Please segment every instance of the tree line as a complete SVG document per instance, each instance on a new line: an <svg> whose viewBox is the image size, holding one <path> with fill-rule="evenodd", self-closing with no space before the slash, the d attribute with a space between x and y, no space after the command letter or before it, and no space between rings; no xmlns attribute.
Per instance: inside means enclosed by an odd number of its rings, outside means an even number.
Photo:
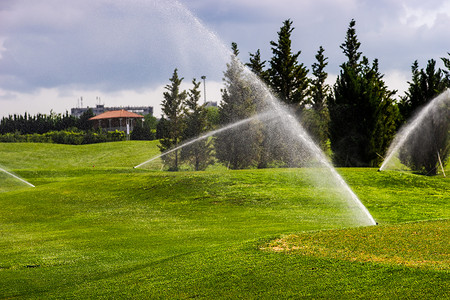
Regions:
<svg viewBox="0 0 450 300"><path fill-rule="evenodd" d="M286 20L280 29L277 41L270 41L272 56L269 61L262 61L259 49L249 55L249 60L245 65L268 86L275 96L291 109L319 146L325 151L330 151L335 166L356 167L376 167L380 165L389 145L400 126L422 107L450 86L450 58L441 58L447 70L436 69L436 60L430 59L425 69L420 68L416 60L412 66L412 77L407 91L399 100L395 99L396 91L388 88L379 69L379 59L370 60L362 54L356 32L356 22L351 20L344 41L340 46L347 59L340 66L340 72L333 86L326 85L328 59L322 46L318 48L316 62L311 66L312 76L308 77L309 69L299 61L300 51L292 51L291 36L294 29L292 20ZM239 127L216 135L214 139L207 139L163 157L172 170L178 170L181 160L192 162L196 169L203 169L212 161L211 153L215 154L216 159L232 169L275 166L302 166L301 155L295 155L305 150L301 146L280 139L283 134L276 126L269 127L266 121L254 120ZM181 79L176 68L166 90L162 104L165 132L160 138L162 152L174 147L183 141L199 135L213 127L205 116L205 107L198 104L200 95L198 82L194 78L192 90L180 91ZM222 100L218 110L218 125L222 126L256 115L261 108L260 91L246 79L244 67L238 58L239 52L236 42L231 44L233 54L224 74L224 87L221 91ZM443 161L449 156L449 118L447 113L447 121L439 125L441 130L434 130L432 138ZM403 153L400 157L403 163L418 171L430 174L435 170L437 155L428 154L431 162L421 163L411 155Z"/></svg>
<svg viewBox="0 0 450 300"><path fill-rule="evenodd" d="M52 131L57 131L66 130L72 128L82 130L88 130L92 129L92 124L87 120L94 116L93 112L89 109L78 118L70 115L66 110L66 114L57 114L52 111L48 114L41 114L31 115L25 112L24 115L19 115L15 114L4 117L0 120L0 134L13 133L17 132L21 134L43 134Z"/></svg>

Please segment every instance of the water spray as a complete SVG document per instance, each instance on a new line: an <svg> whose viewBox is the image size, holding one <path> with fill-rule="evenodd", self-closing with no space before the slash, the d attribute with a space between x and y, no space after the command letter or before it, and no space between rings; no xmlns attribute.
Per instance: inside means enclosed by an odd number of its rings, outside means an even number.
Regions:
<svg viewBox="0 0 450 300"><path fill-rule="evenodd" d="M2 168L0 168L0 171L2 171L7 174L11 176L28 185L32 187L36 187L34 185L23 179L19 177L18 176L11 173Z"/></svg>
<svg viewBox="0 0 450 300"><path fill-rule="evenodd" d="M280 100L275 97L269 87L255 74L243 64L239 62L245 78L253 89L258 92L262 99L261 103L264 107L263 111L271 113L265 113L277 119L286 131L299 142L301 142L313 155L330 173L334 183L345 194L346 202L355 208L356 206L362 217L358 219L359 224L372 225L376 225L375 221L367 209L343 179L337 172L317 145L313 141L301 124L295 119L294 115L284 106ZM223 43L218 37L209 30L187 9L177 1L178 7L176 8L183 11L185 19L190 21L195 28L203 33L210 42L208 44L213 45L217 48L216 51L221 58L226 57L233 56L233 54ZM245 124L256 118L263 118L262 114L240 121L203 135L198 138L191 140L150 159L134 167L137 168L172 152L223 131Z"/></svg>
<svg viewBox="0 0 450 300"><path fill-rule="evenodd" d="M184 147L188 146L192 144L210 137L214 135L248 123L253 120L257 119L262 120L269 118L272 115L268 112L265 112L231 124L218 129L213 131L211 131L196 138L183 143L176 147L164 152L159 155L155 156L148 160L140 164L133 167L134 168L138 168L159 158L167 155Z"/></svg>
<svg viewBox="0 0 450 300"><path fill-rule="evenodd" d="M429 102L416 116L403 127L401 128L399 132L394 139L389 148L386 157L378 171L383 171L386 167L389 162L393 157L401 148L416 129L419 127L426 117L428 117L432 110L434 108L442 103L445 103L445 101L450 101L450 89L448 89L442 93Z"/></svg>

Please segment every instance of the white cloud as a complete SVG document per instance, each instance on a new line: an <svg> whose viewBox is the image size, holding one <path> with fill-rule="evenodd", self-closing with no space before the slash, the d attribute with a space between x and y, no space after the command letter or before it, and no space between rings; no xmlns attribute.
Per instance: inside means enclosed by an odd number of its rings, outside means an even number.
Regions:
<svg viewBox="0 0 450 300"><path fill-rule="evenodd" d="M347 0L281 0L277 1L263 0L180 0L182 5L175 1L161 0L76 0L5 0L0 4L0 105L6 106L0 113L16 112L21 113L29 109L45 113L52 109L63 112L76 104L76 99L84 95L85 99L95 99L98 95L108 104L120 105L148 103L154 106L156 116L162 96L161 88L166 84L175 67L188 84L193 77L207 76L207 94L220 100L221 79L229 58L228 50L232 41L237 42L244 62L248 60L248 53L260 49L264 60L271 58L270 41L275 40L283 21L290 18L295 28L292 38L293 51L303 51L298 59L310 69L319 46L323 45L329 64L326 70L331 74L338 74L340 65L346 60L339 46L344 40L349 21L355 17L358 37L362 44L361 49L370 60L378 57L381 71L395 89L404 90L404 74L409 74L411 64L417 58L422 68L430 58L438 60L449 52L450 2L443 0L389 0L369 1ZM183 4L194 11L198 19L183 8Z"/></svg>

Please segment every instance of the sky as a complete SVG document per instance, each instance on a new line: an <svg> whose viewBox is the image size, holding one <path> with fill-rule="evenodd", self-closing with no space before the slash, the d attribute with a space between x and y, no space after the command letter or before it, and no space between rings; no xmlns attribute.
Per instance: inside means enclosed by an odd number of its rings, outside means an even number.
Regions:
<svg viewBox="0 0 450 300"><path fill-rule="evenodd" d="M353 18L356 22L356 33L361 44L360 50L369 60L378 59L380 69L389 88L398 90L398 96L403 96L411 76L411 65L416 59L424 69L429 59L437 60L437 66L443 68L441 57L450 57L450 1L444 0L251 0L56 0L0 0L0 118L9 114L64 113L74 107L93 107L100 103L106 106L154 106L154 116L160 117L164 89L176 68L183 79L183 89L192 88L192 78L205 82L206 94L201 97L210 101L220 101L223 73L230 58L230 44L236 42L240 51L239 58L248 63L249 55L259 49L264 60L270 60L271 53L270 41L277 41L277 33L286 19L293 21L292 46L294 52L302 51L298 60L310 70L320 45L324 48L328 61L329 84L334 83L345 57L339 47L344 41L349 24Z"/></svg>

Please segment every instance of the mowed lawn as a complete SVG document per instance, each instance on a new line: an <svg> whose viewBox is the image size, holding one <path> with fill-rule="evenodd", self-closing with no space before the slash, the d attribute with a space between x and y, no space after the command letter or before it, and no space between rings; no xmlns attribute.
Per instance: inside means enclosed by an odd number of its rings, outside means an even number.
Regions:
<svg viewBox="0 0 450 300"><path fill-rule="evenodd" d="M379 172L375 169L338 169L380 225L364 227L356 226L351 211L347 210L336 189L323 182L316 184L313 179L319 171L312 169L274 169L233 171L217 168L202 172L168 172L132 168L159 153L155 142L140 142L130 141L78 146L43 144L0 144L0 166L37 186L32 188L0 172L0 298L189 298L222 299L326 298L330 299L351 298L434 299L447 298L450 291L450 249L449 245L450 180L441 176L429 177L394 171Z"/></svg>

